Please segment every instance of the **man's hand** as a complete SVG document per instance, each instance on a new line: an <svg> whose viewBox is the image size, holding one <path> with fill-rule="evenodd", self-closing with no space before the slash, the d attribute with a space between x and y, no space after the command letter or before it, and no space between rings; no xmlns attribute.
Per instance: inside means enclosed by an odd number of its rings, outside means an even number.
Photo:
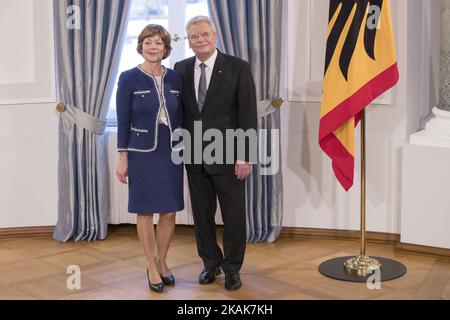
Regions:
<svg viewBox="0 0 450 320"><path fill-rule="evenodd" d="M249 176L251 172L252 168L252 165L249 163L242 162L238 161L235 165L235 174L238 180L243 180Z"/></svg>

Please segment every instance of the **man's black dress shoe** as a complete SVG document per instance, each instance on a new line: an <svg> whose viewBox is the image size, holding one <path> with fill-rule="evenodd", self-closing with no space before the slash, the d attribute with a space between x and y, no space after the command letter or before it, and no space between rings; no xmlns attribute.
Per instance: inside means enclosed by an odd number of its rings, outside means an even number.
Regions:
<svg viewBox="0 0 450 320"><path fill-rule="evenodd" d="M225 288L230 291L234 291L239 289L240 287L241 289L242 284L239 273L235 272L227 272L229 273L225 273Z"/></svg>
<svg viewBox="0 0 450 320"><path fill-rule="evenodd" d="M171 273L169 276L165 277L161 274L160 274L162 281L164 285L174 286L175 284L175 279L173 275Z"/></svg>
<svg viewBox="0 0 450 320"><path fill-rule="evenodd" d="M148 268L146 272L148 283L150 290L151 290L158 293L162 293L164 288L164 283L162 282L155 284L150 282L150 281L148 273Z"/></svg>
<svg viewBox="0 0 450 320"><path fill-rule="evenodd" d="M215 280L215 276L216 276L220 275L221 271L220 267L215 267L217 268L206 268L200 273L199 278L199 283L203 285L206 284L210 284L214 282Z"/></svg>

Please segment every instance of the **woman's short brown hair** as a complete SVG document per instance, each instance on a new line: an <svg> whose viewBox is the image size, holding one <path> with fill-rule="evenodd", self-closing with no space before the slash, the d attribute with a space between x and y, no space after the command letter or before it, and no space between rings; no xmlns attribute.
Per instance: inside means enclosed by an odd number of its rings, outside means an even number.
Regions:
<svg viewBox="0 0 450 320"><path fill-rule="evenodd" d="M166 59L170 54L172 50L171 43L171 36L169 32L162 26L157 24L149 24L142 30L138 38L137 52L142 55L143 43L145 39L158 35L159 35L165 46L166 52L163 57L163 59Z"/></svg>

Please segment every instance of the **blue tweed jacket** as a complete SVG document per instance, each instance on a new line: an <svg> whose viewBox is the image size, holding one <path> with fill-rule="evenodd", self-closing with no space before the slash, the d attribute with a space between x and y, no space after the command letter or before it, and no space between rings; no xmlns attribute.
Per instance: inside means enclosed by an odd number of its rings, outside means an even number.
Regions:
<svg viewBox="0 0 450 320"><path fill-rule="evenodd" d="M156 79L138 66L122 73L119 78L116 100L118 131L117 147L118 151L152 152L157 148L158 134L158 124L160 107L163 101L164 103L171 135L177 129L182 127L183 117L183 108L181 95L182 91L182 82L181 77L176 71L166 68L162 80L162 92L159 92L157 88ZM172 142L172 149L176 144L176 142Z"/></svg>

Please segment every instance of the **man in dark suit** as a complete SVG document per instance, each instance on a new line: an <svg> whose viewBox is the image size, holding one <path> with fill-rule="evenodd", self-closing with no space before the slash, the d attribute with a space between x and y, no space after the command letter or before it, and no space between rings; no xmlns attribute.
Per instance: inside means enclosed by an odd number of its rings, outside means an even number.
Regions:
<svg viewBox="0 0 450 320"><path fill-rule="evenodd" d="M190 20L186 28L190 46L196 56L177 63L174 68L183 76L184 127L189 131L192 141L204 139L194 136L214 128L223 135L223 151L215 154L215 162L208 161L203 156L207 144L203 141L199 148L195 149L192 142L191 151L192 159L202 159L186 165L195 226L198 253L203 260L204 268L199 277L199 284L207 284L215 282L215 276L220 274L220 266L225 273L225 288L231 291L239 289L242 285L239 273L243 262L246 245L245 179L250 173L256 158L255 152L250 154L252 146L246 138L242 153L236 147L232 150L225 148L226 143L236 142L236 137L226 135L225 131L241 129L246 132L253 132L256 140L257 115L255 86L249 64L242 60L219 52L216 48L217 37L214 25L208 17L199 16ZM218 197L224 224L223 252L217 244L215 218L217 198ZM234 155L227 164L227 155ZM200 123L202 129L198 130Z"/></svg>

